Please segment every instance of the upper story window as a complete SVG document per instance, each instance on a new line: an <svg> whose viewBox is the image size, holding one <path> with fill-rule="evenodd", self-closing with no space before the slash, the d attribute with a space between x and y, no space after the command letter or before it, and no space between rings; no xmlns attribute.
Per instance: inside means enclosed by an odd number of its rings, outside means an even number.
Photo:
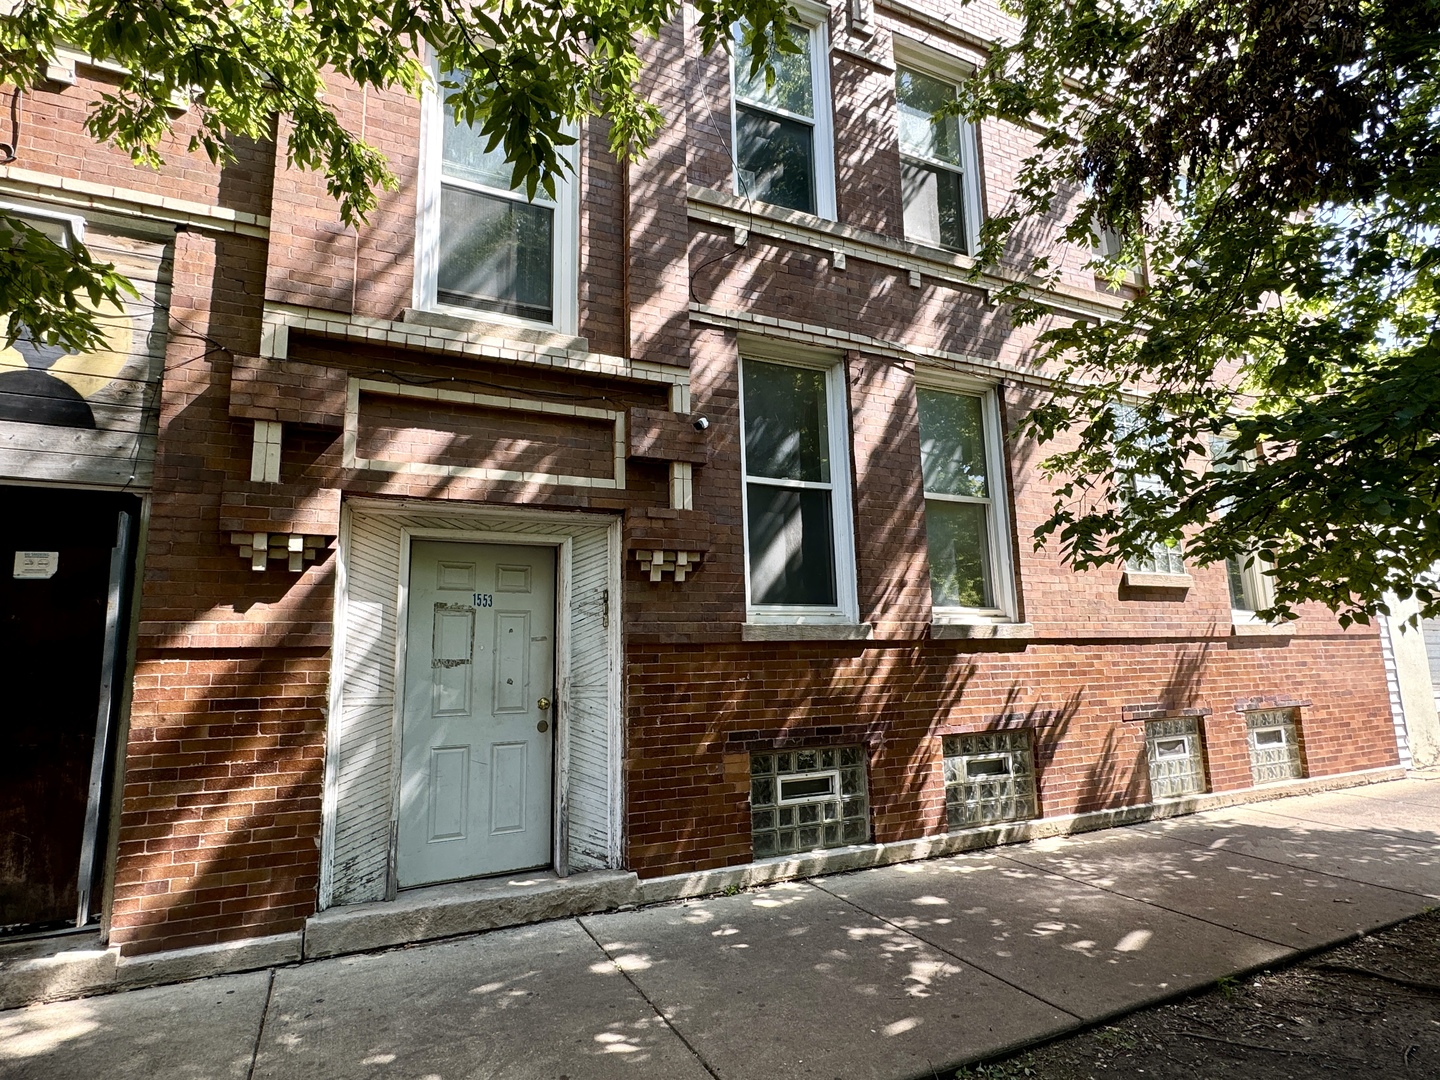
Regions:
<svg viewBox="0 0 1440 1080"><path fill-rule="evenodd" d="M1264 556L1257 552L1227 558L1226 566L1233 622L1259 622L1255 613L1270 608L1274 603L1274 588L1272 579L1266 570ZM1248 455L1237 459L1230 454L1231 441L1227 436L1215 436L1210 443L1212 469L1218 472L1250 472L1254 465L1254 456ZM1228 508L1221 506L1222 515Z"/></svg>
<svg viewBox="0 0 1440 1080"><path fill-rule="evenodd" d="M538 326L568 333L575 331L576 313L578 212L572 178L557 179L555 200L538 189L533 200L511 185L512 168L499 147L489 152L479 130L457 123L453 109L442 101L444 88L427 95L422 138L424 145L417 239L415 303L417 307Z"/></svg>
<svg viewBox="0 0 1440 1080"><path fill-rule="evenodd" d="M747 357L742 360L742 405L748 607L752 619L787 622L856 620L852 526L843 375L839 364L823 367Z"/></svg>
<svg viewBox="0 0 1440 1080"><path fill-rule="evenodd" d="M917 397L933 609L937 619L985 616L995 620L1015 617L1008 523L1004 500L1002 450L998 434L998 404L994 390L967 392L918 386Z"/></svg>
<svg viewBox="0 0 1440 1080"><path fill-rule="evenodd" d="M956 83L898 63L895 76L901 158L901 184L906 239L967 254L973 251L979 223L978 188L972 129L957 117L935 115L956 100Z"/></svg>
<svg viewBox="0 0 1440 1080"><path fill-rule="evenodd" d="M1125 559L1125 569L1131 573L1165 575L1175 577L1188 576L1180 542L1154 538L1148 545L1143 554ZM1122 466L1121 495L1126 500L1164 497L1167 487L1160 475L1142 471L1129 459L1118 462ZM1140 414L1134 405L1117 402L1113 406L1117 436L1128 436L1135 432L1141 421ZM1142 441L1151 449L1157 448L1153 440L1156 436L1145 434Z"/></svg>
<svg viewBox="0 0 1440 1080"><path fill-rule="evenodd" d="M775 55L776 79L767 87L764 71L751 75L752 54L743 42L743 29L738 23L732 30L733 145L735 149L735 194L831 219L835 217L834 176L828 70L828 45L825 21L821 17L811 25L791 25L790 35L800 51Z"/></svg>
<svg viewBox="0 0 1440 1080"><path fill-rule="evenodd" d="M1125 566L1127 570L1139 573L1174 575L1187 575L1182 546L1177 542L1171 543L1157 539L1151 542L1143 555L1126 558ZM1131 475L1128 482L1131 493L1139 495L1153 494L1164 494L1164 484L1157 476L1147 475Z"/></svg>

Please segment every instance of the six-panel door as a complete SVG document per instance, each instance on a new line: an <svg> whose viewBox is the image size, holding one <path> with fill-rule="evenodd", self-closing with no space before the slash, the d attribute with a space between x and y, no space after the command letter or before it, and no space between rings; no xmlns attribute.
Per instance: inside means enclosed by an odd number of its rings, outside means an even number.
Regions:
<svg viewBox="0 0 1440 1080"><path fill-rule="evenodd" d="M551 548L415 540L411 550L402 731L402 766L397 869L401 888L543 866L551 861L555 551Z"/></svg>

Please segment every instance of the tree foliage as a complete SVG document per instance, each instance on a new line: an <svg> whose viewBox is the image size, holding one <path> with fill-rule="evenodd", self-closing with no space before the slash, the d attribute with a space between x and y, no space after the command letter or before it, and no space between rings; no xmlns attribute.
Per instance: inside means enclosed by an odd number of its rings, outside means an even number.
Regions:
<svg viewBox="0 0 1440 1080"><path fill-rule="evenodd" d="M196 129L186 149L223 164L236 138L273 139L277 116L287 122L287 165L321 172L346 224L358 225L376 205L377 192L397 186L383 154L343 124L326 97L327 79L419 95L434 72L447 72L443 89L460 119L477 126L514 166L516 187L553 193L573 126L589 116L609 121L609 148L619 156L643 155L663 119L658 109L637 90L642 63L640 43L679 15L678 0L236 0L20 0L0 15L0 83L25 91L41 84L47 61L63 45L124 66L119 85L92 104L87 121L89 135L122 148L139 164L159 168L178 102L188 103ZM90 260L81 247L64 250L17 218L0 219L12 240L0 258L0 293L13 337L22 323L33 336L81 349L98 341L94 319L75 297L119 299L124 280ZM773 79L769 56L786 48L789 0L698 0L697 27L703 49L728 46L731 25L742 21L744 41L758 68Z"/></svg>
<svg viewBox="0 0 1440 1080"><path fill-rule="evenodd" d="M1386 592L1417 593L1425 615L1440 615L1440 591L1430 571L1440 560L1440 319L1435 282L1440 256L1440 0L1011 0L1019 34L992 54L963 103L970 114L1039 119L1049 133L1023 168L1014 202L987 227L985 257L997 261L1019 225L1072 204L1063 238L1090 245L1097 223L1125 239L1118 257L1096 263L1117 284L1143 264L1143 285L1115 319L1063 327L1041 335L1043 356L1070 385L1027 418L1027 433L1056 447L1044 466L1059 480L1054 511L1037 534L1081 569L1140 555L1158 539L1183 543L1189 562L1261 557L1275 583L1275 617L1315 600L1337 611L1346 625L1384 610ZM1127 480L1138 474L1159 478L1137 498ZM1028 269L1052 279L1058 271L1042 253ZM1135 421L1117 425L1115 403L1124 400ZM1021 320L1038 313L1015 292Z"/></svg>

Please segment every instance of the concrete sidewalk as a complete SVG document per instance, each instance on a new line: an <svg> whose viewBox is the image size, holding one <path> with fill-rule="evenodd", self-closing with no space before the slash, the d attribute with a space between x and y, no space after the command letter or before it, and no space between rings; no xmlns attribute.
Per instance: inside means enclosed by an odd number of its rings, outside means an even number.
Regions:
<svg viewBox="0 0 1440 1080"><path fill-rule="evenodd" d="M558 921L432 944L0 1013L0 1079L206 1080L541 1078L559 1080L922 1077L1038 1040L1379 928L1440 904L1440 775L1199 814L1190 817L648 908Z"/></svg>

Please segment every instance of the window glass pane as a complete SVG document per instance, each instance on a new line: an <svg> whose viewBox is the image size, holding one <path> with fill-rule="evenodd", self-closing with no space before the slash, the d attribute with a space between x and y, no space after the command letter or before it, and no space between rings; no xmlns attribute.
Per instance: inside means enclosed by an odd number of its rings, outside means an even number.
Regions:
<svg viewBox="0 0 1440 1080"><path fill-rule="evenodd" d="M830 482L826 373L817 370L747 359L743 363L746 466L747 475L826 483Z"/></svg>
<svg viewBox="0 0 1440 1080"><path fill-rule="evenodd" d="M1010 774L1010 766L1008 757L995 757L991 758L970 759L965 762L966 776L972 778L986 776L1005 776Z"/></svg>
<svg viewBox="0 0 1440 1080"><path fill-rule="evenodd" d="M799 605L832 606L837 604L831 526L831 494L826 490L781 488L752 483L746 485L749 531L749 566L752 602L757 605Z"/></svg>
<svg viewBox="0 0 1440 1080"><path fill-rule="evenodd" d="M453 108L447 103L444 107L444 116L442 146L442 170L443 175L512 191L511 179L514 168L505 160L502 146L487 153L484 148L486 141L478 129L463 125L457 125Z"/></svg>
<svg viewBox="0 0 1440 1080"><path fill-rule="evenodd" d="M552 285L553 209L442 185L437 296L438 302L512 314L548 322L553 316Z"/></svg>
<svg viewBox="0 0 1440 1080"><path fill-rule="evenodd" d="M838 773L815 775L793 778L782 778L780 782L780 800L783 802L836 794L838 783Z"/></svg>
<svg viewBox="0 0 1440 1080"><path fill-rule="evenodd" d="M925 491L931 493L981 497L989 497L985 453L982 400L975 396L934 391L921 388L917 390L923 476Z"/></svg>
<svg viewBox="0 0 1440 1080"><path fill-rule="evenodd" d="M736 119L737 147L737 165L740 172L739 190L744 196L808 213L816 213L813 152L813 129L807 124L782 118L743 106L737 106Z"/></svg>
<svg viewBox="0 0 1440 1080"><path fill-rule="evenodd" d="M967 250L964 227L962 175L946 169L922 165L911 161L901 161L902 200L904 211L905 238L932 246L961 251Z"/></svg>
<svg viewBox="0 0 1440 1080"><path fill-rule="evenodd" d="M1173 574L1178 575L1186 573L1182 549L1177 545L1173 547L1158 541L1151 544L1148 552L1144 557L1127 559L1125 566L1130 570L1142 573Z"/></svg>
<svg viewBox="0 0 1440 1080"><path fill-rule="evenodd" d="M1254 602L1248 594L1247 584L1239 559L1235 557L1226 559L1226 565L1232 608L1245 611L1251 611L1255 610Z"/></svg>
<svg viewBox="0 0 1440 1080"><path fill-rule="evenodd" d="M809 31L791 24L789 37L801 48L798 53L773 55L776 77L774 84L767 87L763 69L752 78L750 73L753 54L743 45L741 27L738 23L732 29L732 36L736 93L740 98L759 104L777 107L798 115L813 118L814 110Z"/></svg>
<svg viewBox="0 0 1440 1080"><path fill-rule="evenodd" d="M987 509L984 505L926 500L926 519L933 604L937 607L989 608L994 606L988 546Z"/></svg>
<svg viewBox="0 0 1440 1080"><path fill-rule="evenodd" d="M899 133L902 152L959 166L961 162L959 120L954 115L936 119L933 114L956 99L956 90L953 84L915 71L898 68L896 74L896 90L899 119Z"/></svg>

